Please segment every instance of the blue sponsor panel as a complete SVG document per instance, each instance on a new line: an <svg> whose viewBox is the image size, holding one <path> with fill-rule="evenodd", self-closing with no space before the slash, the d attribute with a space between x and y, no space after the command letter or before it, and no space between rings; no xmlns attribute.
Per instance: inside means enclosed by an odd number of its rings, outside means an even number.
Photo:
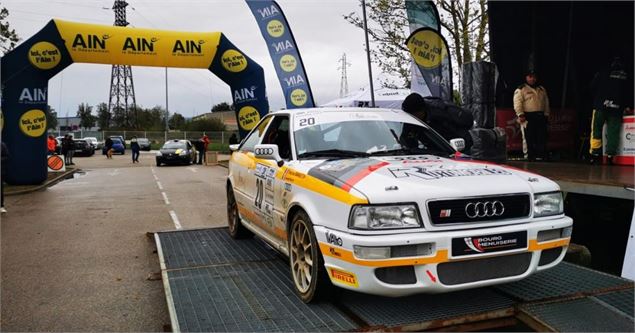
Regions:
<svg viewBox="0 0 635 333"><path fill-rule="evenodd" d="M287 109L314 107L315 105L308 80L298 48L288 23L279 5L274 1L257 1L247 0L248 5L254 15L267 46L284 95Z"/></svg>

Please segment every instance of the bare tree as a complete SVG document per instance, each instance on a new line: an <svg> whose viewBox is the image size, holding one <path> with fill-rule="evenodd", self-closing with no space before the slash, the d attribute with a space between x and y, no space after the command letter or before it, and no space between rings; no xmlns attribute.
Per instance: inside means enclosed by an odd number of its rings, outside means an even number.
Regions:
<svg viewBox="0 0 635 333"><path fill-rule="evenodd" d="M13 49L16 45L19 40L20 40L15 30L10 28L8 20L9 12L6 8L2 7L0 10L0 49L3 55L5 54Z"/></svg>
<svg viewBox="0 0 635 333"><path fill-rule="evenodd" d="M409 35L407 14L405 8L405 0L367 0L369 27L369 36L376 45L372 49L373 60L377 63L383 72L394 78L382 82L385 86L394 87L410 87L410 69L411 59L405 41ZM486 0L470 1L434 0L439 10L443 35L447 36L455 74L458 74L462 64L468 62L489 59L488 20ZM363 29L363 21L359 13L353 12L343 18L355 26Z"/></svg>

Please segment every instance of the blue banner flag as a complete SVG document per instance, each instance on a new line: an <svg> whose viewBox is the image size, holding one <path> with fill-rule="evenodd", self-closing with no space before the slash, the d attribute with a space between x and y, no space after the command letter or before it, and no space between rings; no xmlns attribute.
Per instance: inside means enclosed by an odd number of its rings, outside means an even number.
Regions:
<svg viewBox="0 0 635 333"><path fill-rule="evenodd" d="M285 97L287 109L314 107L315 105L313 97L308 80L301 57L294 38L288 23L280 7L275 1L257 0L246 0L247 4L251 10L257 22L263 37L266 43Z"/></svg>

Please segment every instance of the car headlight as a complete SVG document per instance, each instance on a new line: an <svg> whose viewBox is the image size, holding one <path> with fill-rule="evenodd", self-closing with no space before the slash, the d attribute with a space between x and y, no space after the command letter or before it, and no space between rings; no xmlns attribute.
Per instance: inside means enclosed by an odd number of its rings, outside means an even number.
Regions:
<svg viewBox="0 0 635 333"><path fill-rule="evenodd" d="M189 153L188 152L187 150L183 150L178 154L181 156L185 156Z"/></svg>
<svg viewBox="0 0 635 333"><path fill-rule="evenodd" d="M164 155L159 151L157 151L156 154L157 157L161 157Z"/></svg>
<svg viewBox="0 0 635 333"><path fill-rule="evenodd" d="M416 228L421 226L421 224L416 206L413 204L406 204L404 205L388 205L384 206L362 205L354 206L349 219L349 228L356 229L379 230L409 228Z"/></svg>
<svg viewBox="0 0 635 333"><path fill-rule="evenodd" d="M563 213L563 198L561 192L552 192L548 193L542 193L534 195L534 217L541 217L554 215L558 215Z"/></svg>

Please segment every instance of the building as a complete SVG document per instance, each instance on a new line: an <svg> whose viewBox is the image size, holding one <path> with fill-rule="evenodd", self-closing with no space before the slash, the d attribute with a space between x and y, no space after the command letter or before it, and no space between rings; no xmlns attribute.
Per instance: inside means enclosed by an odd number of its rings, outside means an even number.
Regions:
<svg viewBox="0 0 635 333"><path fill-rule="evenodd" d="M82 129L80 125L82 119L78 117L58 117L57 126L54 131L57 132L72 132L84 130L85 131L98 131L98 127L84 128Z"/></svg>
<svg viewBox="0 0 635 333"><path fill-rule="evenodd" d="M227 131L237 131L238 127L236 119L236 115L234 111L221 111L217 112L210 112L195 116L191 119L194 121L204 119L218 119L224 124Z"/></svg>

